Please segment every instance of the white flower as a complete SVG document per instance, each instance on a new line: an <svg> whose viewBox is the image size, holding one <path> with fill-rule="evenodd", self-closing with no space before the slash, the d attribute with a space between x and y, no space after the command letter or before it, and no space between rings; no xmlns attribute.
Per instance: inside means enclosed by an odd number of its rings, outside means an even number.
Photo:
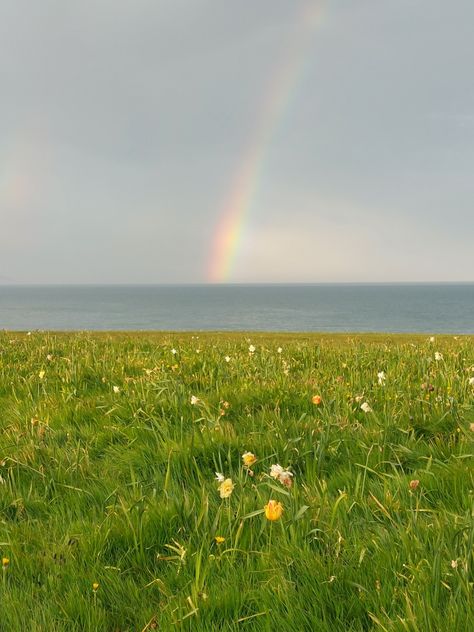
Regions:
<svg viewBox="0 0 474 632"><path fill-rule="evenodd" d="M470 377L472 378L469 378L469 384L472 386L474 386L474 377Z"/></svg>
<svg viewBox="0 0 474 632"><path fill-rule="evenodd" d="M385 372L384 371L380 371L377 375L378 379L378 384L383 386L385 382L386 378Z"/></svg>
<svg viewBox="0 0 474 632"><path fill-rule="evenodd" d="M190 401L191 405L196 405L200 403L200 399L193 395L192 394Z"/></svg>
<svg viewBox="0 0 474 632"><path fill-rule="evenodd" d="M366 413L372 412L372 408L370 406L367 402L365 402L361 404L361 409Z"/></svg>
<svg viewBox="0 0 474 632"><path fill-rule="evenodd" d="M270 476L278 481L282 484L287 487L292 487L292 481L293 473L288 470L286 470L278 464L273 464L270 469Z"/></svg>
<svg viewBox="0 0 474 632"><path fill-rule="evenodd" d="M256 349L254 345L251 344L248 348L248 349L250 353L254 353Z"/></svg>
<svg viewBox="0 0 474 632"><path fill-rule="evenodd" d="M224 356L226 357L224 358L227 363L230 362L231 359L230 356L226 355L228 356Z"/></svg>
<svg viewBox="0 0 474 632"><path fill-rule="evenodd" d="M31 336L31 334L32 336L31 331L28 331L26 335L29 336Z"/></svg>
<svg viewBox="0 0 474 632"><path fill-rule="evenodd" d="M363 395L357 395L359 396L355 396L355 400L358 404L359 403L364 399Z"/></svg>
<svg viewBox="0 0 474 632"><path fill-rule="evenodd" d="M293 473L288 470L284 470L286 471L283 471L279 478L280 483L287 487L291 487L292 485L292 481Z"/></svg>
<svg viewBox="0 0 474 632"><path fill-rule="evenodd" d="M429 339L430 344L431 343L434 343L435 341L435 337L433 336L432 335Z"/></svg>
<svg viewBox="0 0 474 632"><path fill-rule="evenodd" d="M118 393L120 392L120 388L117 386L113 386L113 392L117 394Z"/></svg>
<svg viewBox="0 0 474 632"><path fill-rule="evenodd" d="M277 352L279 354L281 354L283 350L281 347L278 347Z"/></svg>
<svg viewBox="0 0 474 632"><path fill-rule="evenodd" d="M171 348L171 352L174 356L177 352L177 350L173 348L172 350Z"/></svg>
<svg viewBox="0 0 474 632"><path fill-rule="evenodd" d="M439 352L435 352L434 357L436 361L439 361L443 359L443 357L441 353Z"/></svg>
<svg viewBox="0 0 474 632"><path fill-rule="evenodd" d="M54 360L53 359L53 355L52 354L48 354L47 356L47 360L50 361Z"/></svg>
<svg viewBox="0 0 474 632"><path fill-rule="evenodd" d="M222 473L216 472L215 474L215 478L217 482L221 483L224 482L225 478L225 477Z"/></svg>
<svg viewBox="0 0 474 632"><path fill-rule="evenodd" d="M284 468L278 464L273 464L270 469L270 476L276 479L280 479L279 478L284 471Z"/></svg>

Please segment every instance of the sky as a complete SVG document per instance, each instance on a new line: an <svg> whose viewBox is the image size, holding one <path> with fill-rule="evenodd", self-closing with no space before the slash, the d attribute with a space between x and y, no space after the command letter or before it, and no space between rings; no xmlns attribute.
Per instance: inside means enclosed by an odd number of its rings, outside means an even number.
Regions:
<svg viewBox="0 0 474 632"><path fill-rule="evenodd" d="M255 2L226 2L214 0L120 0L2 0L0 20L0 283L130 283L474 281L474 84L472 80L474 4L471 0L444 2L401 0L259 0Z"/></svg>

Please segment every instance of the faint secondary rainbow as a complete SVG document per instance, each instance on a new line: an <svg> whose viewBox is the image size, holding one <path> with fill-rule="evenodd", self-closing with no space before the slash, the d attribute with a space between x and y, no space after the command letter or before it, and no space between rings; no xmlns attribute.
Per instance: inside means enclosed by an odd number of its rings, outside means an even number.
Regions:
<svg viewBox="0 0 474 632"><path fill-rule="evenodd" d="M239 168L234 178L214 232L211 253L208 268L208 281L217 283L229 280L247 219L252 208L252 203L256 195L265 159L272 140L303 74L315 30L322 20L322 3L318 0L310 0L305 3L301 12L297 17L285 61L275 69L259 111L256 127L250 143L243 154Z"/></svg>

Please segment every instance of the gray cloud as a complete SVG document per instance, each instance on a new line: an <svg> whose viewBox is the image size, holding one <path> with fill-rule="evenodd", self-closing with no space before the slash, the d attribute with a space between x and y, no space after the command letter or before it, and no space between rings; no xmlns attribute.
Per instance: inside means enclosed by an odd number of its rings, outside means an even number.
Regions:
<svg viewBox="0 0 474 632"><path fill-rule="evenodd" d="M203 282L216 223L228 200L234 177L252 143L269 81L287 54L296 21L309 0L263 0L258 3L218 3L207 0L156 0L80 2L5 0L0 21L0 220L0 276L21 282ZM315 30L300 80L293 87L289 102L265 150L258 184L231 280L472 280L471 240L474 230L472 167L474 160L474 89L469 80L469 62L474 52L471 34L474 6L469 0L434 5L430 1L381 3L371 0L353 3L326 2L322 24Z"/></svg>

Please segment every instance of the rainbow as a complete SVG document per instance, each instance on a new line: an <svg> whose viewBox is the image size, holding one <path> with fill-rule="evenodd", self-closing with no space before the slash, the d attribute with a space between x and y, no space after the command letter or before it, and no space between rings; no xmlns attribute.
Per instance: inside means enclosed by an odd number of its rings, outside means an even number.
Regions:
<svg viewBox="0 0 474 632"><path fill-rule="evenodd" d="M269 147L304 72L314 32L321 22L322 14L322 3L318 0L309 0L304 3L302 11L297 16L286 58L276 69L269 83L259 114L252 139L241 160L239 169L233 178L231 187L215 228L207 274L207 281L214 283L221 283L230 280L233 266L236 258L244 229L255 199Z"/></svg>

